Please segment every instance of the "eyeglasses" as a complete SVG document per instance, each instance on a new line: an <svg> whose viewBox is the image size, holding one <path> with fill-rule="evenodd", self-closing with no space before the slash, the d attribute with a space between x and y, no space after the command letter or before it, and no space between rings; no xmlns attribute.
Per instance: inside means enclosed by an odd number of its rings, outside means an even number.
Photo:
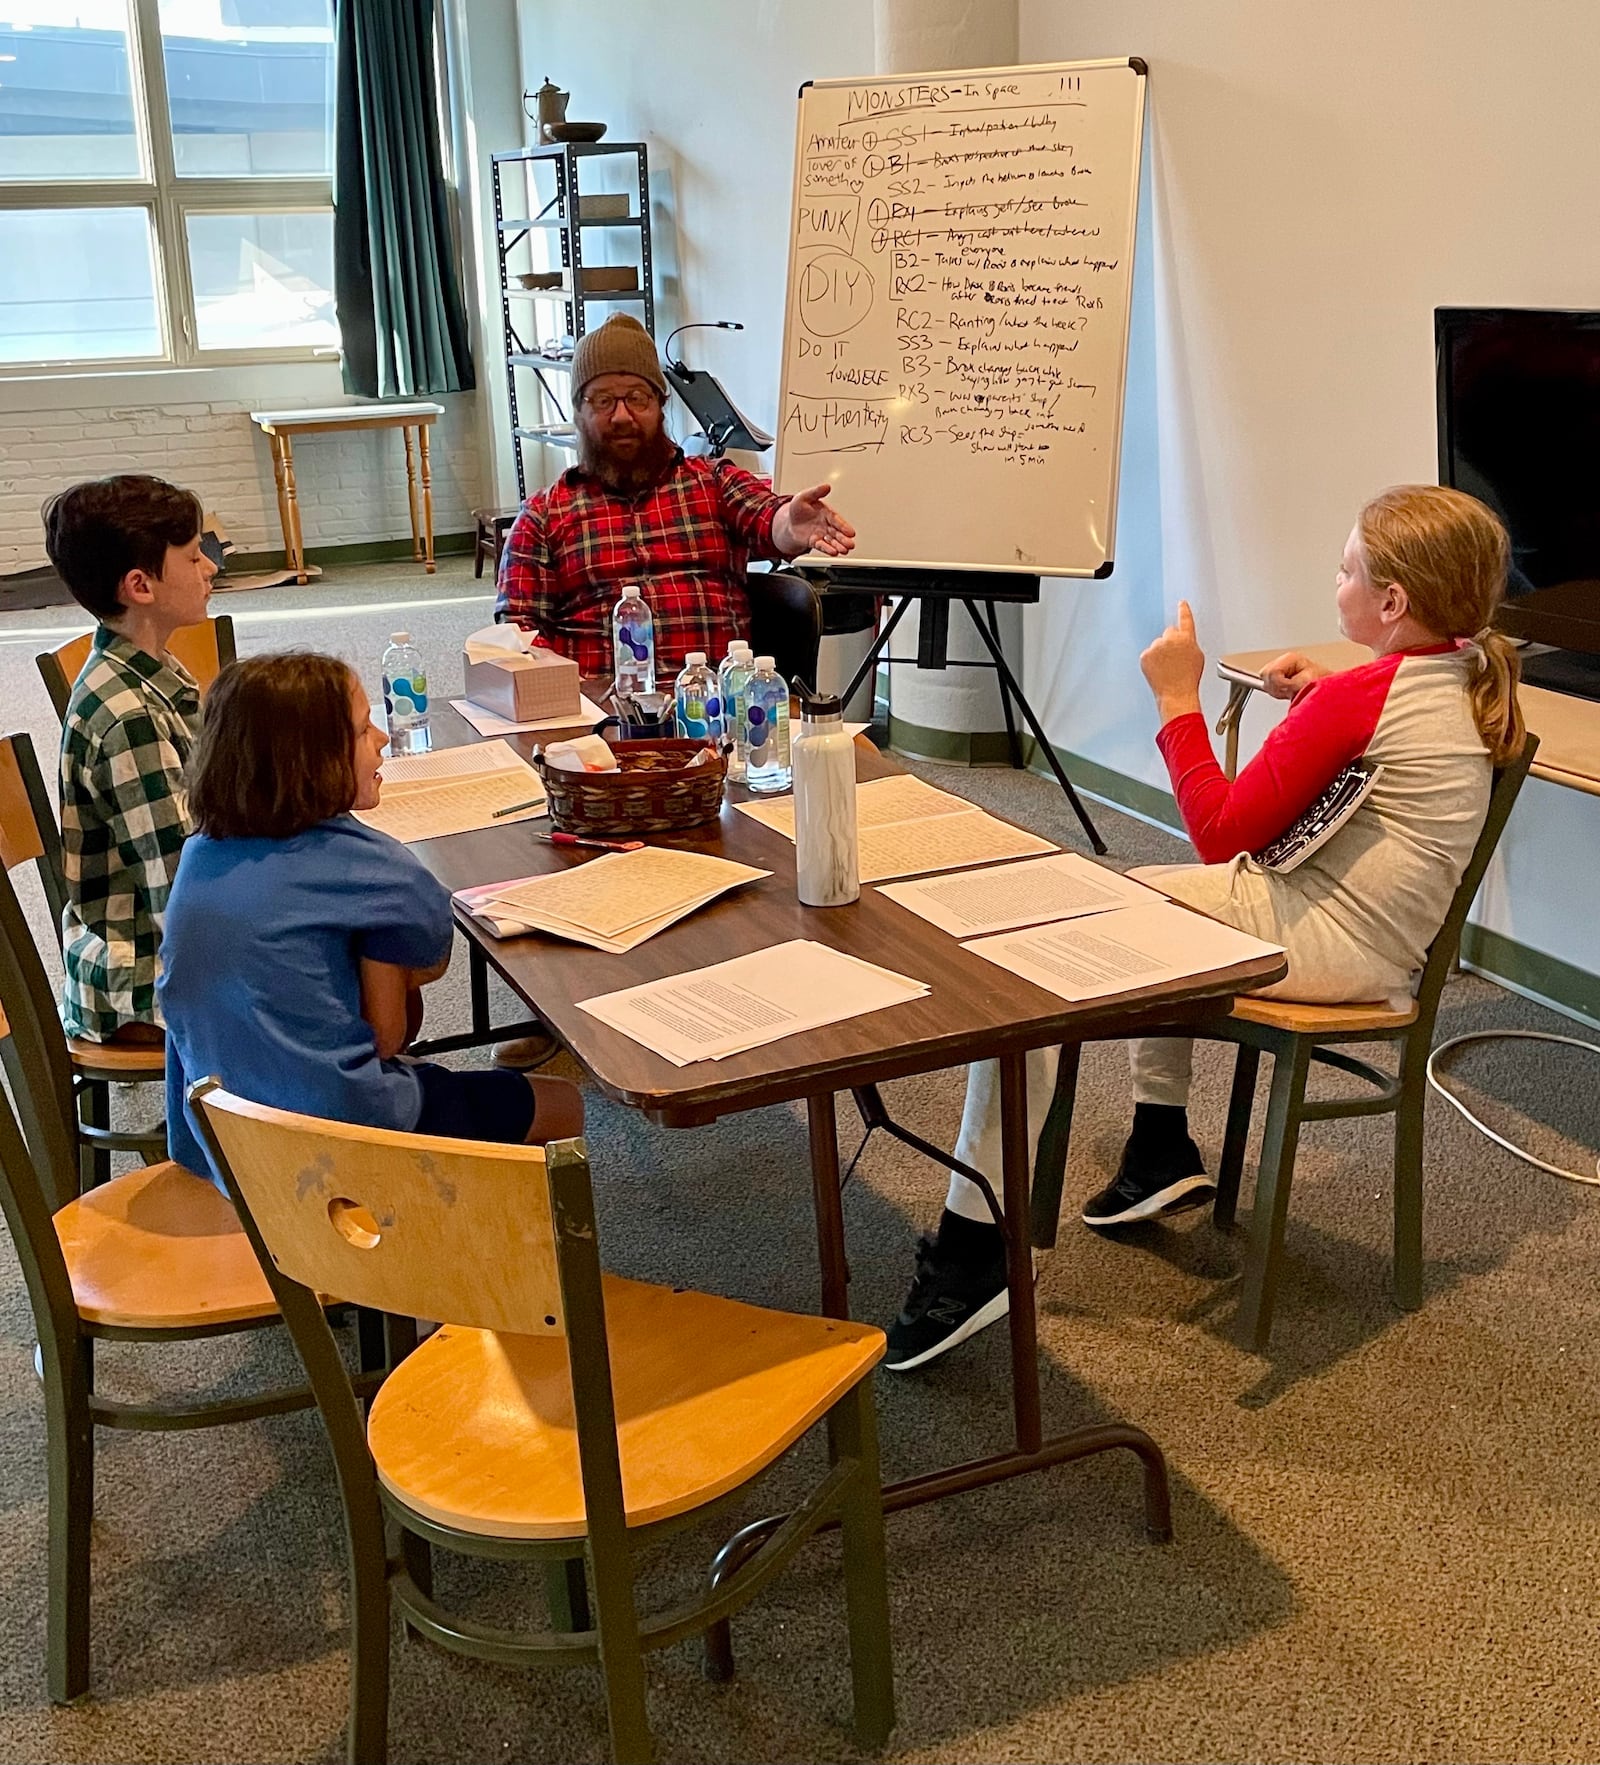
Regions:
<svg viewBox="0 0 1600 1765"><path fill-rule="evenodd" d="M625 403L630 411L637 414L643 414L655 408L658 403L658 395L652 390L640 387L619 395L608 393L598 393L585 396L584 403L597 414L603 416L611 414L619 402Z"/></svg>

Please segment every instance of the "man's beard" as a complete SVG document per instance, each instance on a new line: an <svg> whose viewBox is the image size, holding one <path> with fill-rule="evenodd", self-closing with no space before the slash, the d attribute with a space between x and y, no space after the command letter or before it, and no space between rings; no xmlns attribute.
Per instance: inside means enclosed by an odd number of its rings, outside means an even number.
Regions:
<svg viewBox="0 0 1600 1765"><path fill-rule="evenodd" d="M609 443L593 435L581 421L577 426L578 437L577 462L581 470L597 478L607 488L615 492L631 494L653 486L659 481L673 457L677 447L663 426L652 436L644 440L630 458L617 457Z"/></svg>

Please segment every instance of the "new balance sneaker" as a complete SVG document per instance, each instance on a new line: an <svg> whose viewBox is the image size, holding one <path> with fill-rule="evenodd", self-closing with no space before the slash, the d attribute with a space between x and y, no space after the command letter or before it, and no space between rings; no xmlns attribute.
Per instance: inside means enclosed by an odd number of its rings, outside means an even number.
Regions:
<svg viewBox="0 0 1600 1765"><path fill-rule="evenodd" d="M965 1341L1009 1311L1004 1245L998 1228L964 1220L946 1212L937 1238L923 1237L918 1244L914 1278L903 1308L887 1332L888 1348L884 1364L889 1370L907 1372L922 1366Z"/></svg>
<svg viewBox="0 0 1600 1765"><path fill-rule="evenodd" d="M1215 1195L1215 1184L1207 1175L1198 1149L1188 1132L1182 1109L1157 1111L1142 1103L1136 1107L1135 1126L1125 1146L1115 1179L1084 1205L1081 1216L1085 1224L1097 1228L1116 1227L1204 1206Z"/></svg>
<svg viewBox="0 0 1600 1765"><path fill-rule="evenodd" d="M555 1039L548 1031L540 1031L528 1036L506 1040L494 1044L492 1055L494 1066L527 1072L541 1066L554 1056L557 1046Z"/></svg>

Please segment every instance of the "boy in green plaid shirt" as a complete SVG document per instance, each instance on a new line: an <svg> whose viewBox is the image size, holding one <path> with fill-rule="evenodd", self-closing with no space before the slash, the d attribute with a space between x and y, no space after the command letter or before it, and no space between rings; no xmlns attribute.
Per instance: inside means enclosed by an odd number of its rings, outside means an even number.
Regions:
<svg viewBox="0 0 1600 1765"><path fill-rule="evenodd" d="M201 551L202 508L194 494L147 475L125 475L75 485L45 506L46 550L70 592L99 622L91 652L74 686L64 720L60 773L62 841L67 898L63 919L65 982L62 1014L68 1035L101 1042L161 1042L156 986L163 915L182 845L191 828L182 772L199 725L200 697L195 679L166 650L174 631L204 621L215 565Z"/></svg>

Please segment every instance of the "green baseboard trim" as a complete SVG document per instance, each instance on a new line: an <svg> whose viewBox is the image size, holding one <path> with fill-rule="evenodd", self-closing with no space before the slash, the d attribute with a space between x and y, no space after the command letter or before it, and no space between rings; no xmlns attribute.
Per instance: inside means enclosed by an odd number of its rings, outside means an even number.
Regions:
<svg viewBox="0 0 1600 1765"><path fill-rule="evenodd" d="M337 564L347 565L396 561L415 562L410 539L391 539L335 545L307 544L307 562L326 567ZM281 549L230 553L228 568L241 574L281 569L287 566L286 553ZM471 555L475 540L474 533L468 531L435 535L435 557Z"/></svg>
<svg viewBox="0 0 1600 1765"><path fill-rule="evenodd" d="M1007 735L1002 731L955 732L913 724L890 714L888 721L888 739L890 748L911 757L971 766L1006 765L1010 764L1010 750Z"/></svg>
<svg viewBox="0 0 1600 1765"><path fill-rule="evenodd" d="M1490 929L1469 923L1464 929L1461 948L1462 965L1525 996L1592 1025L1600 1025L1600 978L1549 954L1524 946Z"/></svg>
<svg viewBox="0 0 1600 1765"><path fill-rule="evenodd" d="M1172 794L1065 749L1053 746L1054 754L1074 786L1182 836L1182 821ZM1025 738L1024 753L1030 770L1053 777L1040 745L1030 736Z"/></svg>
<svg viewBox="0 0 1600 1765"><path fill-rule="evenodd" d="M1058 746L1053 752L1076 788L1182 835L1182 823L1172 794ZM969 766L1003 766L1011 764L1010 740L1004 731L954 732L911 723L892 715L888 716L888 744L893 750L911 757ZM1040 744L1026 731L1021 735L1024 764L1029 770L1053 777Z"/></svg>

